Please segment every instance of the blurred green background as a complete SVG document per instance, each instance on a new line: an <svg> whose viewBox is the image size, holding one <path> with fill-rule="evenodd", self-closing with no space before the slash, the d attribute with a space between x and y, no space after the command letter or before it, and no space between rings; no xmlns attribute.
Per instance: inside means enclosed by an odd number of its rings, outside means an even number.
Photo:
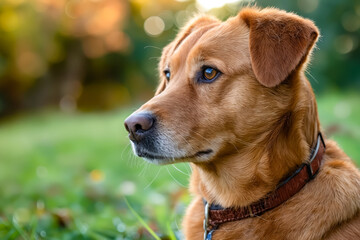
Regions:
<svg viewBox="0 0 360 240"><path fill-rule="evenodd" d="M153 95L157 80L156 70L162 47L169 43L183 23L197 12L208 12L222 19L235 15L243 7L255 1L168 0L0 0L0 239L170 239L181 238L180 226L185 207L191 201L186 189L191 170L187 163L160 167L151 165L133 156L123 125L124 119L134 110ZM322 35L314 52L307 74L317 96L320 116L326 135L338 141L340 145L356 162L360 164L360 57L360 0L306 0L286 1L265 0L256 2L257 6L275 6L314 20ZM151 228L157 237L151 235L146 228Z"/></svg>

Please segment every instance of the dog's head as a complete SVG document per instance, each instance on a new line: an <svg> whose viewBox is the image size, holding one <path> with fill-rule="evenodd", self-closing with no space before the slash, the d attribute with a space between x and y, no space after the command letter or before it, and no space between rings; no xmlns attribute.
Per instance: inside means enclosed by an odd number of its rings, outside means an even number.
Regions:
<svg viewBox="0 0 360 240"><path fill-rule="evenodd" d="M238 154L250 146L266 143L265 148L271 148L271 142L280 137L279 132L293 131L289 127L301 111L311 111L300 107L308 105L299 103L299 99L309 99L313 97L311 91L303 97L299 97L299 89L311 87L303 74L305 64L318 35L318 30L312 22L296 15L275 9L265 9L245 8L237 16L222 22L214 18L206 16L196 17L183 28L173 42L164 48L159 66L161 81L154 97L126 119L125 124L135 153L151 162L162 164L184 161L197 162L209 162L227 155ZM305 115L302 124L307 124Z"/></svg>

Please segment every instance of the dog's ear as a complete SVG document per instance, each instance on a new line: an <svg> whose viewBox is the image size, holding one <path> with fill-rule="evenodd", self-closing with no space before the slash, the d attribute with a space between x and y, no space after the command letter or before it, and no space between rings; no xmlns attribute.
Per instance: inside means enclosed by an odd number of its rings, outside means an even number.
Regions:
<svg viewBox="0 0 360 240"><path fill-rule="evenodd" d="M276 9L270 8L259 10L255 8L245 8L238 14L250 28L249 43L251 62L254 73L260 83L268 87L273 87L279 84L284 80L297 68L304 64L311 50L319 35L319 31L312 21L300 17L294 14Z"/></svg>

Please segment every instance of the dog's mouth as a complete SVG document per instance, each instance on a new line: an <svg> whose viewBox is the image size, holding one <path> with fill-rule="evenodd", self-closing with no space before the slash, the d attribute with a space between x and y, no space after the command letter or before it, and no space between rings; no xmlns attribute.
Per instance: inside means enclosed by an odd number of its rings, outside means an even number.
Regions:
<svg viewBox="0 0 360 240"><path fill-rule="evenodd" d="M206 149L208 150L199 151L192 155L188 155L177 157L179 156L167 156L159 154L150 153L145 151L138 152L137 154L138 156L146 159L151 161L154 160L166 161L168 160L173 162L186 159L198 158L205 157L213 153L213 150L211 149Z"/></svg>
<svg viewBox="0 0 360 240"><path fill-rule="evenodd" d="M216 151L213 147L213 145L208 145L204 147L198 145L196 148L189 144L187 139L186 144L176 141L176 137L172 137L172 135L177 135L171 132L162 132L162 134L158 133L159 131L152 130L155 131L150 135L142 138L140 142L131 141L131 143L134 153L138 156L149 162L161 165L174 163L179 162L204 162L209 160L213 156Z"/></svg>

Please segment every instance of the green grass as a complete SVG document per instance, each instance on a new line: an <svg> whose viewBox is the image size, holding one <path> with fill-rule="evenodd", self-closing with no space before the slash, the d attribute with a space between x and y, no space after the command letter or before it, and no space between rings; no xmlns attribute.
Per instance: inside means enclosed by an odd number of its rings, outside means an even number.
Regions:
<svg viewBox="0 0 360 240"><path fill-rule="evenodd" d="M133 156L122 122L132 110L127 109L108 113L86 114L67 114L56 112L46 112L22 115L10 120L3 121L0 126L0 239L157 239L174 239L179 233L181 217L190 198L186 190L190 169L187 163L161 167L148 164ZM360 125L360 96L353 94L341 95L332 93L318 98L319 113L323 126L348 154L360 164ZM148 231L149 227L154 232Z"/></svg>
<svg viewBox="0 0 360 240"><path fill-rule="evenodd" d="M148 164L133 156L122 122L131 110L125 111L101 114L76 114L70 115L54 112L48 112L22 116L17 119L4 123L0 127L0 220L0 239L7 238L12 239L36 236L46 239L151 239L151 236L130 211L124 200L125 195L135 210L156 233L174 234L168 233L168 223L172 224L172 229L177 232L178 215L183 211L188 198L181 185L187 185L187 177L170 165L164 168ZM185 164L178 166L185 173L190 171ZM177 193L182 202L171 200Z"/></svg>

